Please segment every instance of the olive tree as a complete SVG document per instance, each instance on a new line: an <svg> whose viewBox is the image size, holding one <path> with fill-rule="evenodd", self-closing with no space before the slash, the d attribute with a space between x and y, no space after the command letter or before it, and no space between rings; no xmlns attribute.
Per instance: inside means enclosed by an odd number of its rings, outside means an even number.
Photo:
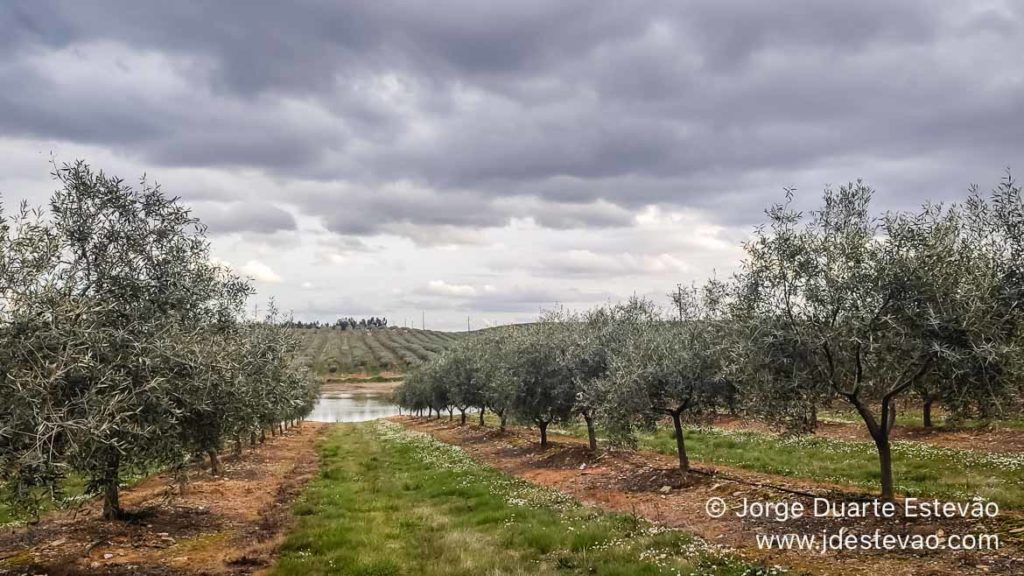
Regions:
<svg viewBox="0 0 1024 576"><path fill-rule="evenodd" d="M890 436L896 417L896 400L924 379L937 366L951 361L963 366L982 359L984 348L962 343L965 332L989 333L994 318L987 284L991 283L989 271L975 259L963 237L960 219L941 207L927 206L919 212L875 216L870 213L871 189L859 182L824 192L823 207L807 217L783 204L768 210L769 226L758 230L746 247L747 256L739 276L734 321L743 327L747 356L754 364L754 376L746 379L747 392L758 399L762 411L784 410L793 397L836 397L850 404L860 416L874 442L879 457L882 498L893 498Z"/></svg>
<svg viewBox="0 0 1024 576"><path fill-rule="evenodd" d="M415 369L409 372L405 377L402 383L395 391L395 401L399 405L419 414L424 410L428 410L428 416L431 409L427 392L427 387L424 376L423 366L422 364Z"/></svg>
<svg viewBox="0 0 1024 576"><path fill-rule="evenodd" d="M180 414L180 430L185 448L192 452L209 455L211 470L216 475L221 471L218 453L227 437L236 439L236 453L241 451L241 432L245 425L244 399L249 396L242 368L245 333L239 328L239 319L245 300L252 292L250 285L223 268L213 267L210 271L208 289L203 320L193 326L189 334L171 333L170 343L189 343L183 350L171 344L164 350L174 350L179 372L187 372L188 377L182 379L174 393Z"/></svg>
<svg viewBox="0 0 1024 576"><path fill-rule="evenodd" d="M84 313L84 304L64 298L52 275L60 256L60 244L39 211L31 211L24 205L13 214L7 215L0 204L0 399L0 473L5 485L2 493L13 502L35 508L36 487L45 486L55 495L59 494L60 481L66 474L66 467L51 455L65 451L66 434L47 432L47 427L62 426L69 428L86 425L84 421L63 418L65 399L72 392L54 382L71 369L86 347L87 337L78 324L67 328L67 320Z"/></svg>
<svg viewBox="0 0 1024 576"><path fill-rule="evenodd" d="M55 484L62 474L73 470L86 477L88 490L104 493L104 517L119 517L118 484L123 469L172 462L181 454L176 425L180 410L174 390L196 376L179 354L190 347L183 338L204 322L213 280L202 226L182 205L144 182L138 191L79 162L54 171L61 188L53 194L48 212L41 222L60 259L39 273L33 298L19 299L12 313L27 322L26 312L38 316L31 327L22 323L33 335L22 344L30 347L10 365L22 397L45 399L45 408L36 400L30 414L36 429L35 445L46 447L50 467L61 472L48 479Z"/></svg>
<svg viewBox="0 0 1024 576"><path fill-rule="evenodd" d="M622 306L619 313L629 334L612 355L609 365L605 402L606 417L615 427L628 433L637 425L651 425L660 417L669 416L673 423L680 471L688 471L690 464L685 447L683 421L712 411L718 405L722 368L717 347L716 327L719 322L717 296L720 286L715 282L702 289L691 288L679 291L678 320L667 321L650 301L634 299Z"/></svg>
<svg viewBox="0 0 1024 576"><path fill-rule="evenodd" d="M272 433L283 430L283 426L286 421L303 417L313 408L318 391L318 384L307 369L297 361L299 342L294 333L280 324L276 306L271 302L262 321L247 322L244 327L246 335L244 341L248 349L243 352L243 385L251 391L254 410L253 430L263 435L267 429Z"/></svg>
<svg viewBox="0 0 1024 576"><path fill-rule="evenodd" d="M953 279L960 294L969 294L970 298L954 300L956 317L960 318L958 337L950 346L949 384L941 391L941 400L955 418L966 415L972 406L981 418L1004 416L1011 410L1020 410L1024 381L1020 376L1024 371L1024 265L1024 195L1010 173L986 196L974 185L967 200L949 212L959 231L960 253L969 272Z"/></svg>
<svg viewBox="0 0 1024 576"><path fill-rule="evenodd" d="M587 427L589 448L593 451L597 451L597 442L595 422L600 404L602 378L606 375L608 355L611 349L608 336L613 327L609 310L604 307L597 307L582 314L562 309L549 312L543 316L541 321L546 328L548 346L553 349L566 371L573 388L573 411L582 417Z"/></svg>
<svg viewBox="0 0 1024 576"><path fill-rule="evenodd" d="M548 446L547 429L552 422L565 422L571 420L575 399L575 390L561 355L549 339L556 327L543 322L527 327L517 327L509 331L507 339L509 380L514 386L515 391L511 408L513 416L519 420L538 426L542 448Z"/></svg>
<svg viewBox="0 0 1024 576"><path fill-rule="evenodd" d="M467 343L460 343L443 351L436 360L434 371L439 377L439 384L445 386L449 393L450 404L460 411L460 424L465 426L467 410L472 406L481 407L484 403L483 391L480 386L477 359Z"/></svg>
<svg viewBox="0 0 1024 576"><path fill-rule="evenodd" d="M612 358L630 345L631 339L637 337L643 330L637 329L658 320L649 302L635 299L626 304L597 306L581 313L563 310L552 312L545 318L558 328L549 340L561 356L574 388L574 411L582 417L587 428L589 448L593 451L597 449L596 423L600 419L610 426L610 431L617 439L623 439L617 426L623 422L618 416L623 412L606 400L615 395L614 383L609 380L609 369ZM608 409L615 414L610 418L604 419Z"/></svg>
<svg viewBox="0 0 1024 576"><path fill-rule="evenodd" d="M499 418L499 429L504 432L516 397L517 386L512 373L512 348L509 344L510 332L516 328L496 328L472 337L471 345L477 359L478 371L478 382L483 404Z"/></svg>
<svg viewBox="0 0 1024 576"><path fill-rule="evenodd" d="M25 211L0 218L0 387L5 403L0 409L0 460L8 494L24 503L45 488L58 495L63 479L72 473L85 477L87 491L103 494L103 516L120 518L119 481L126 470L148 471L157 466L180 464L189 451L218 449L224 437L251 425L267 425L307 413L315 399L315 385L294 369L295 346L274 326L238 330L237 313L249 285L211 263L204 227L182 204L144 181L138 190L79 162L58 168L54 175L61 187L53 194L47 211ZM245 360L260 367L254 380Z"/></svg>
<svg viewBox="0 0 1024 576"><path fill-rule="evenodd" d="M413 381L422 387L422 393L429 408L436 413L438 420L441 416L442 409L449 412L449 420L451 420L453 411L451 390L446 381L443 369L439 362L435 358L417 368L417 378Z"/></svg>

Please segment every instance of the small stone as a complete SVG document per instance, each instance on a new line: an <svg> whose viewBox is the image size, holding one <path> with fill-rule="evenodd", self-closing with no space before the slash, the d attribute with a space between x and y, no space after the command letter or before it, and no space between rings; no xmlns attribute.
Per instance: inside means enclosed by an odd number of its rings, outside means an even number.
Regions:
<svg viewBox="0 0 1024 576"><path fill-rule="evenodd" d="M106 553L104 554L103 555L103 559L106 560L112 559L114 555L111 553Z"/></svg>
<svg viewBox="0 0 1024 576"><path fill-rule="evenodd" d="M586 463L584 463L579 466L580 471L586 469Z"/></svg>
<svg viewBox="0 0 1024 576"><path fill-rule="evenodd" d="M658 491L662 494L667 494L671 492L672 488L668 485L663 485Z"/></svg>

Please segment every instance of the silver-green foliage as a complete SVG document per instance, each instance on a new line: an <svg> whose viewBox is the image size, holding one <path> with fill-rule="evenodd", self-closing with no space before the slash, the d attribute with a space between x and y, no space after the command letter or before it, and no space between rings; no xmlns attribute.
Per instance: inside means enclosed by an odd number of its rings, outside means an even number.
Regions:
<svg viewBox="0 0 1024 576"><path fill-rule="evenodd" d="M0 462L7 495L20 504L30 504L41 492L59 493L63 480L72 473L87 479L87 490L105 494L104 516L119 516L118 483L123 474L182 462L189 451L216 449L225 434L301 416L299 406L309 406L309 382L298 379L286 365L295 347L257 345L258 331L284 332L269 324L240 323L240 309L251 290L247 283L211 262L204 226L179 202L144 181L137 190L78 161L53 173L60 185L46 211L21 210L0 220L0 392ZM254 408L248 404L272 378L279 390ZM266 378L254 378L248 364L255 363ZM245 419L246 410L258 413L258 418Z"/></svg>
<svg viewBox="0 0 1024 576"><path fill-rule="evenodd" d="M792 424L804 409L835 397L851 404L860 414L878 449L883 497L893 497L890 439L898 397L932 379L952 408L956 398L971 398L986 404L998 398L1018 376L1007 371L1019 353L1019 338L1012 327L1018 324L1019 293L1002 269L1010 265L996 242L979 242L981 218L975 216L987 202L975 195L965 206L925 206L919 211L874 215L869 207L873 191L860 182L825 192L821 209L805 215L782 203L768 211L769 221L746 246L747 257L738 278L733 303L734 353L748 405L757 413ZM1020 206L1019 190L1012 202ZM1020 219L1010 227L1020 231Z"/></svg>

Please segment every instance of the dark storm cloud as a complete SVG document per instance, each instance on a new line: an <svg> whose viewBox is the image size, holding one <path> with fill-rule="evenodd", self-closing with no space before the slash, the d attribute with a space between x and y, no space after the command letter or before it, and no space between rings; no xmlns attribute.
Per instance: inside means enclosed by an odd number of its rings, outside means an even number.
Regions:
<svg viewBox="0 0 1024 576"><path fill-rule="evenodd" d="M332 231L345 234L375 234L395 224L417 224L427 226L450 226L476 228L505 224L502 215L496 212L486 198L474 195L456 193L443 195L427 190L400 186L381 190L367 189L335 195L328 192L322 193L311 203L333 208L322 212L326 226Z"/></svg>
<svg viewBox="0 0 1024 576"><path fill-rule="evenodd" d="M1019 120L1024 113L1024 18L1020 4L906 1L666 2L517 1L496 5L469 0L443 2L92 2L10 1L0 8L0 131L21 137L68 139L129 150L147 162L169 166L246 167L261 170L277 181L318 181L317 193L275 198L323 219L329 229L351 235L399 229L412 236L433 228L452 230L500 226L519 216L553 228L630 225L630 214L649 204L696 207L722 223L747 224L789 184L809 193L861 176L878 185L884 206L957 195L972 181L989 182L1024 156Z"/></svg>

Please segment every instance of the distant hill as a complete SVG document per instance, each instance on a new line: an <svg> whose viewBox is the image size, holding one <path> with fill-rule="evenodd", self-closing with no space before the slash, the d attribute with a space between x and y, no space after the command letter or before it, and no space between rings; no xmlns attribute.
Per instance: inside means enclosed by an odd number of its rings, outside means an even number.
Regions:
<svg viewBox="0 0 1024 576"><path fill-rule="evenodd" d="M430 358L467 334L394 327L359 330L339 330L327 328L294 328L302 343L304 358L319 375L389 372L403 372Z"/></svg>

